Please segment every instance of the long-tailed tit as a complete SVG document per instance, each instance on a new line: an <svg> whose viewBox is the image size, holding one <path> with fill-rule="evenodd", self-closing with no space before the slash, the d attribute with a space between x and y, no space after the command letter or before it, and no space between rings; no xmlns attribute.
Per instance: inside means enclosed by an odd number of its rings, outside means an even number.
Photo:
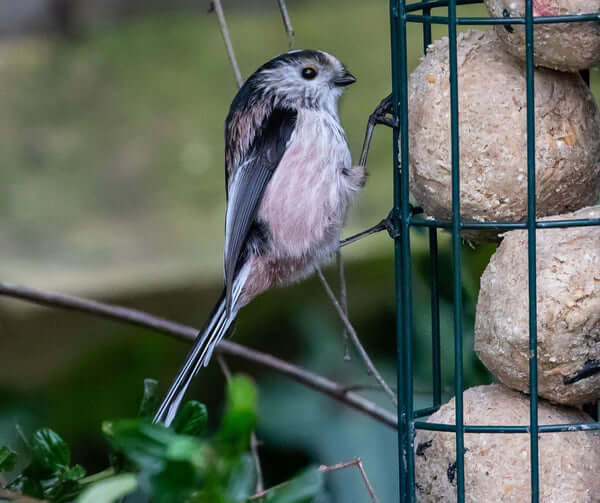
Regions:
<svg viewBox="0 0 600 503"><path fill-rule="evenodd" d="M267 62L248 78L233 100L225 125L225 155L227 200L224 262L225 288L206 325L198 335L190 352L154 418L155 422L171 423L192 379L200 367L207 364L215 347L225 335L240 309L261 293L274 286L289 284L309 276L319 264L329 260L338 247L340 233L351 197L363 185L364 169L353 165L345 134L338 117L337 102L344 88L356 80L336 58L322 51L302 50L283 54Z"/></svg>

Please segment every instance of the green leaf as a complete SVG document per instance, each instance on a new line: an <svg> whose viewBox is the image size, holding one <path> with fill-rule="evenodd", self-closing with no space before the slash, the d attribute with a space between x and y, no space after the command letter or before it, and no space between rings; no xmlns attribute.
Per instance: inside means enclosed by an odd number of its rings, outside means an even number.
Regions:
<svg viewBox="0 0 600 503"><path fill-rule="evenodd" d="M255 491L257 479L256 466L254 459L249 453L245 453L233 467L231 473L227 489L227 494L230 500L235 501L241 501L251 496Z"/></svg>
<svg viewBox="0 0 600 503"><path fill-rule="evenodd" d="M257 392L256 387L251 379L245 376L240 375L236 375L229 380L228 391L228 413L247 412L257 415Z"/></svg>
<svg viewBox="0 0 600 503"><path fill-rule="evenodd" d="M137 482L134 474L125 473L108 478L91 486L82 493L76 503L111 503L132 492L137 488Z"/></svg>
<svg viewBox="0 0 600 503"><path fill-rule="evenodd" d="M175 434L162 425L149 423L141 419L125 419L112 422L104 422L102 427L105 435L111 443L113 447L135 463L143 470L154 472L160 471L163 467L166 459L167 448L170 441Z"/></svg>
<svg viewBox="0 0 600 503"><path fill-rule="evenodd" d="M310 503L322 490L324 486L324 474L316 468L312 468L303 472L299 475L288 482L274 488L266 493L263 497L256 500L252 500L252 503Z"/></svg>
<svg viewBox="0 0 600 503"><path fill-rule="evenodd" d="M229 380L229 387L228 402L225 415L219 433L220 447L223 455L233 457L237 457L249 450L249 440L251 432L255 430L257 423L257 391L255 386L249 378L242 376L235 376Z"/></svg>
<svg viewBox="0 0 600 503"><path fill-rule="evenodd" d="M81 465L77 464L72 467L68 468L61 474L62 478L66 480L77 481L81 479L86 476L86 471Z"/></svg>
<svg viewBox="0 0 600 503"><path fill-rule="evenodd" d="M158 381L147 377L144 381L144 388L143 395L138 414L139 417L153 417L156 407L158 398L157 389L158 391Z"/></svg>
<svg viewBox="0 0 600 503"><path fill-rule="evenodd" d="M173 461L183 461L188 462L200 468L205 465L205 450L200 442L193 437L185 436L174 437L169 444L166 455L167 459Z"/></svg>
<svg viewBox="0 0 600 503"><path fill-rule="evenodd" d="M195 490L205 487L207 473L211 451L210 447L205 443L201 442L193 437L180 435L174 436L167 449L167 461L163 470L151 478L152 496L153 503L177 503L190 501L190 494Z"/></svg>
<svg viewBox="0 0 600 503"><path fill-rule="evenodd" d="M28 450L31 450L31 444L28 438L25 434L20 424L15 424L15 428L19 437Z"/></svg>
<svg viewBox="0 0 600 503"><path fill-rule="evenodd" d="M187 401L184 405L178 412L172 424L172 428L176 433L197 436L205 432L207 427L208 419L208 413L205 405L197 401Z"/></svg>
<svg viewBox="0 0 600 503"><path fill-rule="evenodd" d="M42 428L33 433L31 440L31 449L34 460L43 467L52 471L59 470L65 470L70 464L70 451L68 446L60 436L52 430L48 428Z"/></svg>
<svg viewBox="0 0 600 503"><path fill-rule="evenodd" d="M53 503L65 503L73 501L81 491L81 487L78 482L62 478L62 476L58 476L50 479L41 481L42 486L44 489L44 499L51 501Z"/></svg>
<svg viewBox="0 0 600 503"><path fill-rule="evenodd" d="M5 472L13 470L16 462L16 453L6 446L2 446L0 449L0 472Z"/></svg>

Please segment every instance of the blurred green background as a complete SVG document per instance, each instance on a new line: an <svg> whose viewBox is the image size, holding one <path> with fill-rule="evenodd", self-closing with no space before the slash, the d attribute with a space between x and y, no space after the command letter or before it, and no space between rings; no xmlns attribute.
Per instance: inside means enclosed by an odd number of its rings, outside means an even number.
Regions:
<svg viewBox="0 0 600 503"><path fill-rule="evenodd" d="M4 219L0 231L0 280L48 290L84 295L141 309L199 327L221 289L224 207L223 122L236 87L215 15L208 12L208 2L199 2L202 8L149 12L96 22L72 23L64 36L49 33L0 38L0 211ZM16 421L28 429L42 425L52 426L73 446L74 460L93 470L106 466L106 449L100 434L101 419L136 415L144 377L158 378L164 390L186 352L186 345L150 332L73 313L33 307L24 303L0 298L0 443L14 443ZM260 389L260 441L267 486L276 484L310 462L332 464L360 456L381 501L392 501L397 494L396 440L394 431L276 374L230 358L231 369L253 375ZM384 1L288 1L298 48L319 48L337 55L359 79L341 100L341 115L355 159L360 151L367 115L390 90L388 4ZM344 362L341 324L316 279L264 295L241 313L234 340L264 350L347 384L372 384L357 356ZM394 284L391 240L382 233L345 248L350 316L366 346L389 381L395 382ZM223 2L242 73L247 76L264 61L288 49L276 1L263 0L252 7L250 2ZM431 391L429 277L426 233L412 235L415 320L415 386L417 405L428 406ZM392 199L391 131L381 128L376 133L369 159L370 177L349 218L346 236L373 224L388 214ZM472 328L479 277L495 247L464 248L465 380L468 385L489 382L488 374L472 353ZM450 396L453 374L450 260L447 235L440 234L442 365L445 398ZM191 395L207 404L215 422L223 404L224 380L215 362L198 377ZM357 473L348 470L327 475L331 501L364 502L368 497ZM410 27L411 69L422 53L421 28ZM390 406L382 394L374 391L364 393L383 406ZM434 39L444 35L444 26L434 29ZM334 268L327 269L328 276L337 285ZM468 10L483 16L481 6Z"/></svg>

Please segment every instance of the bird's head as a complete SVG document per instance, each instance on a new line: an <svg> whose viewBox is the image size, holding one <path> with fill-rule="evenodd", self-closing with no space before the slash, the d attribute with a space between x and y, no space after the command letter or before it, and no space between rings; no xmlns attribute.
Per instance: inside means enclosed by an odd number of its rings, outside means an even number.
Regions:
<svg viewBox="0 0 600 503"><path fill-rule="evenodd" d="M269 61L260 67L248 80L253 90L261 95L263 99L271 99L280 105L299 108L324 109L335 113L337 102L345 87L355 82L355 78L337 58L325 52L316 50L298 50L288 52Z"/></svg>

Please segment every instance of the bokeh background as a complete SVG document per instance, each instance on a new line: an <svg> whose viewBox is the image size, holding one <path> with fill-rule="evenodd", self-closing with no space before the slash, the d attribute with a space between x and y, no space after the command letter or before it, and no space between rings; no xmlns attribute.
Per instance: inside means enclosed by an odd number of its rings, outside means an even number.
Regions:
<svg viewBox="0 0 600 503"><path fill-rule="evenodd" d="M21 0L0 3L0 280L58 292L77 294L142 309L180 322L200 326L221 289L224 209L223 121L237 88L214 12L201 0ZM44 425L51 426L73 446L74 460L92 471L106 466L106 448L99 428L103 419L136 415L144 377L158 378L164 391L186 352L187 345L147 331L69 312L40 308L12 300L0 299L0 443L15 443L15 423L27 430ZM231 369L253 375L259 386L261 455L267 486L277 483L309 463L331 464L361 456L381 502L397 498L397 457L394 431L272 372L230 358ZM341 115L355 159L359 153L368 114L391 89L388 2L381 0L288 0L298 48L321 48L338 56L359 79L342 98ZM274 354L347 384L371 384L358 357L343 360L342 326L317 280L265 294L241 313L234 340ZM389 381L395 382L394 284L391 240L383 232L345 248L350 316L367 348ZM276 0L224 0L224 8L243 76L247 76L266 60L288 49ZM415 386L417 405L428 405L431 392L428 236L417 231L412 236L415 321ZM392 202L391 130L378 128L369 158L370 179L350 214L346 236L386 217ZM465 322L465 380L468 385L490 382L490 377L472 353L472 327L480 275L494 249L493 244L472 249L465 244L463 263ZM447 234L440 233L440 244L443 390L449 399L453 375L450 263ZM223 404L224 380L215 361L197 379L191 394L207 404L216 424ZM347 470L327 475L331 501L362 502L368 498L357 472ZM412 69L422 52L421 29L410 29ZM390 406L380 392L364 392L380 405ZM469 14L485 15L480 7L469 7ZM336 285L335 267L325 271ZM444 36L444 27L438 27L433 38Z"/></svg>

